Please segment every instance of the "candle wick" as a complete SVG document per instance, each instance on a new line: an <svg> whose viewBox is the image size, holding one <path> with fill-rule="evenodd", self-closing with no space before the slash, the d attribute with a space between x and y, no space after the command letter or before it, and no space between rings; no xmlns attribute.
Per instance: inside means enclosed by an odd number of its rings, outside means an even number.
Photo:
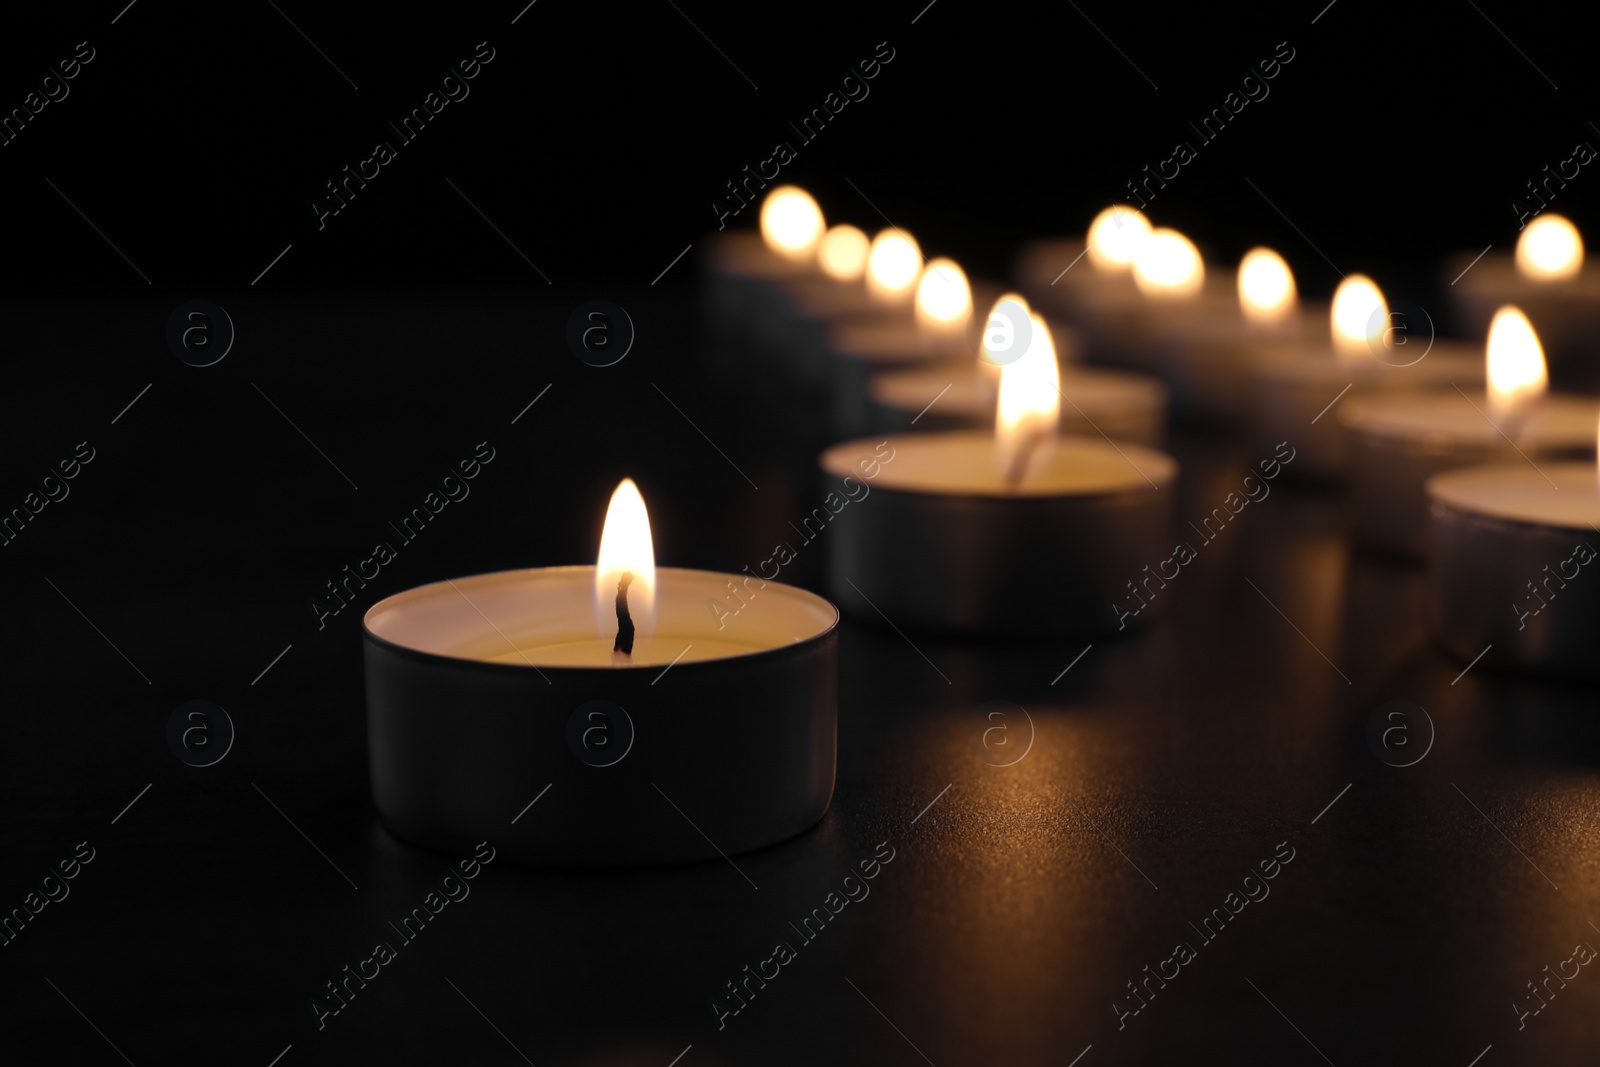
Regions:
<svg viewBox="0 0 1600 1067"><path fill-rule="evenodd" d="M627 600L627 590L633 579L633 573L629 571L622 574L618 581L615 605L618 627L613 649L613 662L625 664L630 662L634 644L635 628L630 612Z"/></svg>
<svg viewBox="0 0 1600 1067"><path fill-rule="evenodd" d="M1046 435L1042 433L1025 434L1019 441L1017 448L1005 476L1005 483L1008 489L1015 491L1020 485L1033 453Z"/></svg>

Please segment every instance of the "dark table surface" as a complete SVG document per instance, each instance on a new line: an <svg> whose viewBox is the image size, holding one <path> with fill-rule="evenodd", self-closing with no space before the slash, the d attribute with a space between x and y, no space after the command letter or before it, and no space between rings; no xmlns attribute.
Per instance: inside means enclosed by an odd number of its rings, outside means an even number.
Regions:
<svg viewBox="0 0 1600 1067"><path fill-rule="evenodd" d="M480 439L498 459L364 595L373 599L432 579L592 558L605 499L624 474L651 499L659 560L731 570L758 557L814 500L825 421L789 390L696 360L689 286L558 298L536 291L206 294L230 309L236 349L214 368L183 366L163 349L171 308L194 293L72 298L11 294L0 324L15 339L18 385L3 399L6 509L86 439L96 451L65 499L49 505L0 556L4 569L6 730L0 772L0 906L21 906L31 887L82 841L94 859L0 952L0 1062L650 1064L1591 1063L1600 1049L1600 975L1582 969L1520 1021L1537 982L1600 936L1594 689L1461 669L1428 642L1424 570L1352 550L1339 495L1276 483L1162 593L1170 616L1141 636L1020 646L911 635L848 618L842 627L838 775L832 808L815 829L759 853L668 869L596 874L520 871L494 862L320 1031L307 1000L369 953L460 857L421 851L381 827L368 795L358 611L319 628L308 602ZM893 850L867 895L852 903L721 1028L707 1003L792 933L862 859ZM1217 436L1179 434L1179 522L1215 507L1259 457ZM630 307L640 341L624 363L601 371L578 363L561 342L566 316L583 298L606 294ZM181 764L167 748L167 718L181 702L205 698L224 706L238 729L228 756L206 769ZM1407 720L1420 760L1406 768L1379 759L1367 727L1391 699L1427 709ZM1212 940L1196 929L1214 908L1239 912ZM1266 883L1244 879L1276 855L1293 857ZM802 555L794 580L816 588L818 560ZM1128 985L1161 968L1143 1008Z"/></svg>

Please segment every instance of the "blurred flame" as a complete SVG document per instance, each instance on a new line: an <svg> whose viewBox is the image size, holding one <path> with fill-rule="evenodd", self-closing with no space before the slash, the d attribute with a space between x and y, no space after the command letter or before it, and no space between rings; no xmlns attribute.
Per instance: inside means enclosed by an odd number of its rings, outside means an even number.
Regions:
<svg viewBox="0 0 1600 1067"><path fill-rule="evenodd" d="M617 632L615 601L619 579L626 572L632 572L633 578L627 593L627 601L637 638L649 637L655 621L655 568L653 544L646 505L636 484L628 477L617 486L610 500L600 542L595 575L595 618L600 636L609 643Z"/></svg>
<svg viewBox="0 0 1600 1067"><path fill-rule="evenodd" d="M902 303L910 297L923 262L919 246L913 238L899 229L886 229L878 233L872 240L868 256L867 275L867 290L885 303Z"/></svg>
<svg viewBox="0 0 1600 1067"><path fill-rule="evenodd" d="M917 288L915 300L915 314L918 325L931 331L947 333L963 330L972 312L971 290L966 276L959 265L952 259L941 257L930 261L923 270Z"/></svg>
<svg viewBox="0 0 1600 1067"><path fill-rule="evenodd" d="M1204 281L1204 264L1194 244L1180 232L1167 228L1156 228L1138 245L1133 265L1134 278L1143 294L1154 297L1192 298L1200 292Z"/></svg>
<svg viewBox="0 0 1600 1067"><path fill-rule="evenodd" d="M796 186L787 185L774 188L763 201L760 216L760 228L768 248L790 259L807 260L814 254L824 228L823 215L815 200L804 190Z"/></svg>
<svg viewBox="0 0 1600 1067"><path fill-rule="evenodd" d="M1273 250L1263 247L1257 247L1247 252L1240 264L1238 275L1238 288L1241 307L1247 319L1254 323L1269 324L1281 322L1293 315L1297 307L1296 285L1291 271L1285 260Z"/></svg>
<svg viewBox="0 0 1600 1067"><path fill-rule="evenodd" d="M821 241L818 252L819 263L823 271L832 279L843 282L855 281L861 278L866 269L869 244L869 240L861 230L849 224L840 224L829 228Z"/></svg>
<svg viewBox="0 0 1600 1067"><path fill-rule="evenodd" d="M1375 355L1375 348L1384 345L1389 325L1388 307L1381 291L1371 279L1362 274L1353 274L1343 280L1334 294L1330 316L1333 347L1340 356L1350 358Z"/></svg>
<svg viewBox="0 0 1600 1067"><path fill-rule="evenodd" d="M1001 368L996 415L996 433L997 455L1003 469L1009 469L1018 452L1035 438L1053 436L1058 425L1061 401L1059 368L1049 329L1043 318L1028 312L1031 329L1027 347L1021 356Z"/></svg>
<svg viewBox="0 0 1600 1067"><path fill-rule="evenodd" d="M999 298L989 311L979 343L978 357L980 371L998 378L1004 365L1010 361L1010 354L1015 344L1019 343L1019 327L1029 323L1031 313L1027 300L1018 293L1006 293Z"/></svg>
<svg viewBox="0 0 1600 1067"><path fill-rule="evenodd" d="M1547 372L1541 345L1530 322L1520 309L1509 305L1497 310L1490 326L1486 351L1489 406L1495 418L1523 413L1532 403L1545 396L1548 386Z"/></svg>
<svg viewBox="0 0 1600 1067"><path fill-rule="evenodd" d="M1563 216L1552 214L1541 214L1526 226L1516 245L1515 260L1519 272L1526 278L1536 281L1559 281L1573 278L1581 271L1584 254L1582 239L1576 227Z"/></svg>
<svg viewBox="0 0 1600 1067"><path fill-rule="evenodd" d="M1100 212L1092 222L1087 235L1087 248L1090 261L1098 270L1109 273L1125 272L1132 267L1140 245L1151 234L1151 225L1143 214L1129 207L1114 204Z"/></svg>

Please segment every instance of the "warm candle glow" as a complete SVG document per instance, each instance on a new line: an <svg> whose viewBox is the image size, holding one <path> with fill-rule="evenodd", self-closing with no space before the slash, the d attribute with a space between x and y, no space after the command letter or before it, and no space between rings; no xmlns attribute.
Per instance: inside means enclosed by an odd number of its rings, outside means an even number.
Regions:
<svg viewBox="0 0 1600 1067"><path fill-rule="evenodd" d="M1029 312L1028 316L1030 328L1026 349L1021 356L1002 367L998 393L995 430L998 459L1004 469L1010 469L1020 453L1036 444L1041 438L1053 436L1058 425L1061 400L1059 367L1049 329L1043 319Z"/></svg>
<svg viewBox="0 0 1600 1067"><path fill-rule="evenodd" d="M897 229L887 229L878 233L871 242L866 273L868 291L885 303L902 303L911 297L913 288L923 264L921 251L916 241L907 234Z"/></svg>
<svg viewBox="0 0 1600 1067"><path fill-rule="evenodd" d="M1138 245L1133 265L1134 277L1142 293L1148 296L1162 298L1192 298L1200 292L1204 281L1204 265L1198 250L1183 234L1169 228L1156 228Z"/></svg>
<svg viewBox="0 0 1600 1067"><path fill-rule="evenodd" d="M963 330L972 312L971 292L967 278L958 264L952 259L940 257L930 261L922 272L917 288L915 300L915 315L919 327L938 333L953 333Z"/></svg>
<svg viewBox="0 0 1600 1067"><path fill-rule="evenodd" d="M997 300L988 314L978 346L978 360L981 371L998 377L1003 366L1014 361L1021 351L1025 351L1031 330L1029 305L1024 297L1016 293L1006 293Z"/></svg>
<svg viewBox="0 0 1600 1067"><path fill-rule="evenodd" d="M638 636L645 639L652 633L655 616L655 567L653 545L647 510L637 485L626 477L617 487L610 500L600 542L595 578L595 619L600 636L609 644L617 632L616 596L619 579L627 571L634 576L626 594L629 610Z"/></svg>
<svg viewBox="0 0 1600 1067"><path fill-rule="evenodd" d="M1547 372L1541 345L1530 322L1520 309L1509 305L1498 309L1491 323L1487 343L1487 374L1489 403L1492 415L1496 418L1519 414L1544 395L1548 386Z"/></svg>
<svg viewBox="0 0 1600 1067"><path fill-rule="evenodd" d="M1334 294L1331 310L1331 330L1334 349L1341 357L1354 358L1376 355L1376 348L1382 346L1389 326L1389 313L1383 294L1372 280L1364 275L1353 274L1343 280Z"/></svg>
<svg viewBox="0 0 1600 1067"><path fill-rule="evenodd" d="M1109 273L1125 272L1132 267L1140 245L1151 234L1151 225L1143 214L1126 206L1111 206L1100 212L1092 222L1087 235L1088 258L1096 269Z"/></svg>
<svg viewBox="0 0 1600 1067"><path fill-rule="evenodd" d="M790 259L806 261L813 255L824 230L823 214L815 201L806 191L795 186L781 186L772 190L763 202L760 215L760 228L768 248Z"/></svg>
<svg viewBox="0 0 1600 1067"><path fill-rule="evenodd" d="M1582 240L1576 227L1563 216L1551 214L1541 214L1526 226L1518 240L1515 252L1515 261L1519 272L1524 277L1534 281L1561 281L1575 277L1581 270L1584 255Z"/></svg>
<svg viewBox="0 0 1600 1067"><path fill-rule="evenodd" d="M1258 247L1247 252L1240 264L1238 275L1238 288L1241 307L1247 319L1254 323L1267 324L1279 323L1292 316L1297 308L1297 295L1295 282L1288 264L1273 250L1263 247Z"/></svg>
<svg viewBox="0 0 1600 1067"><path fill-rule="evenodd" d="M866 269L869 244L869 240L861 230L849 224L840 224L829 228L821 241L818 252L819 263L823 271L832 279L843 282L855 281L861 278Z"/></svg>

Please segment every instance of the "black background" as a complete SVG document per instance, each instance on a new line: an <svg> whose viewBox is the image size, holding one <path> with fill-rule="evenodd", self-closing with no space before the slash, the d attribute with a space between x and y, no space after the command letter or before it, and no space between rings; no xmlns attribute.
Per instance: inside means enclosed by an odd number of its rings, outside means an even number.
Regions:
<svg viewBox="0 0 1600 1067"><path fill-rule="evenodd" d="M1226 262L1259 242L1281 250L1312 297L1355 269L1442 315L1444 256L1514 243L1520 186L1590 139L1591 55L1565 12L1495 4L1189 7L980 5L830 6L534 3L413 10L136 2L12 12L0 51L6 109L83 39L97 56L0 156L4 200L0 507L18 505L36 478L86 439L97 458L4 550L3 908L85 838L100 855L0 956L5 1062L119 1062L108 1041L134 1062L328 1062L522 1062L475 1008L535 1063L695 1063L923 1062L940 1064L1103 1062L1323 1062L1425 1062L1575 1062L1596 1048L1600 982L1586 971L1519 1034L1511 1004L1597 922L1593 691L1467 673L1428 646L1420 571L1351 552L1337 498L1281 490L1203 558L1166 624L1138 640L1099 643L1054 687L1080 649L915 640L851 619L842 640L840 775L833 811L814 832L738 861L759 891L722 863L612 876L490 871L344 1013L319 1033L304 1004L453 862L395 841L379 826L367 793L358 614L380 596L449 575L592 559L606 496L624 474L644 487L662 562L730 570L756 560L814 497L823 420L784 391L700 360L695 282L716 195L883 40L896 57L783 175L814 190L828 216L874 231L890 219L979 276L1003 276L1020 241L1078 230L1284 40L1297 57L1149 208ZM704 1002L885 839L899 850L873 892L720 1034ZM483 439L497 458L355 605L320 628L307 602ZM1299 852L1264 900L1121 1033L1109 1004L1284 839ZM322 231L306 203L482 40L496 59ZM1392 697L1425 704L1440 732L1432 757L1405 771L1378 763L1364 741L1368 714ZM603 371L579 363L562 338L572 308L599 296L627 306L640 335L627 360ZM166 750L166 716L195 697L226 706L240 733L224 763L194 770ZM196 370L166 349L167 315L194 297L226 306L238 337L224 362ZM1255 459L1227 442L1180 436L1181 513L1208 510ZM989 768L980 742L988 700L1013 700L1035 716L1037 747L1015 768ZM1587 170L1553 205L1592 233ZM1256 597L1258 583L1337 668ZM816 587L818 560L802 557L793 580Z"/></svg>

